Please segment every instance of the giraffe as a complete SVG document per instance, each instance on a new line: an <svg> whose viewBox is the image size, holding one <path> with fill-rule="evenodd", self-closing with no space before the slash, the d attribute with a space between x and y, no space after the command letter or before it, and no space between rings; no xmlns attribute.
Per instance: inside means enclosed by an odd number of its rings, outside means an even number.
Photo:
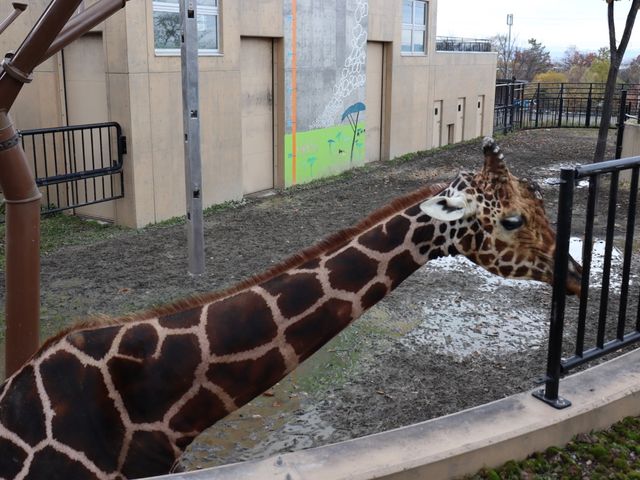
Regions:
<svg viewBox="0 0 640 480"><path fill-rule="evenodd" d="M487 137L483 143L485 166L478 174L461 173L448 185L428 186L393 202L359 223L298 254L270 270L222 292L196 297L144 313L119 319L87 321L50 338L24 366L0 386L0 478L128 479L168 473L184 450L200 432L268 389L430 259L461 253L492 272L507 277L537 279L551 284L555 236L545 216L540 191L534 184L511 176L497 143ZM571 263L567 291L579 294L580 276L578 264Z"/></svg>

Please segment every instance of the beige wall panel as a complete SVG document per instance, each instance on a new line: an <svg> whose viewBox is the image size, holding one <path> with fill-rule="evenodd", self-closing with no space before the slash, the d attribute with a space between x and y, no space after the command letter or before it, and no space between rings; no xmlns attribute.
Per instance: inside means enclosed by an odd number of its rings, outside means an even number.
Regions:
<svg viewBox="0 0 640 480"><path fill-rule="evenodd" d="M429 69L425 66L395 66L393 74L393 87L390 126L391 131L390 152L391 158L408 153L426 149L431 144L432 136L428 134L427 118L430 126L433 118L427 114L431 109L431 98L429 94ZM416 63L415 59L404 58L408 60L414 60L406 63Z"/></svg>
<svg viewBox="0 0 640 480"><path fill-rule="evenodd" d="M243 193L247 194L274 188L274 144L273 101L274 97L273 80L273 44L272 39L242 38L241 65L242 139Z"/></svg>
<svg viewBox="0 0 640 480"><path fill-rule="evenodd" d="M366 119L365 123L366 133L366 138L365 153L367 162L376 161L381 160L382 122L383 94L383 72L384 46L382 43L368 42L367 47L366 90Z"/></svg>
<svg viewBox="0 0 640 480"><path fill-rule="evenodd" d="M129 76L124 74L107 74L108 79L107 83L110 101L110 113L113 119L118 121L123 129L123 133L127 138L127 153L124 157L124 181L125 197L116 201L115 210L115 219L118 224L134 227L138 226L135 201L142 192L135 192L135 167L133 162L137 158L136 154L140 149L140 141L145 136L135 127L137 134L134 138L132 134L131 114Z"/></svg>
<svg viewBox="0 0 640 480"><path fill-rule="evenodd" d="M241 22L240 35L256 37L260 36L277 38L283 36L284 2L281 0L240 0L241 8Z"/></svg>
<svg viewBox="0 0 640 480"><path fill-rule="evenodd" d="M137 1L128 1L125 10L125 24L127 43L127 58L128 60L127 71L131 73L143 73L149 71L149 55L154 53L152 49L149 53L148 46L148 38L153 36L152 4L151 0ZM147 28L150 21L150 29Z"/></svg>
<svg viewBox="0 0 640 480"><path fill-rule="evenodd" d="M151 100L149 91L150 79L148 74L141 73L137 74L122 75L128 82L128 100L130 104L130 117L131 127L127 133L128 141L128 154L125 159L125 163L129 168L125 170L125 195L130 196L135 195L135 226L140 227L156 221L154 198L154 169L152 149L152 132L154 128L150 111ZM117 92L117 82L112 87L112 102L114 98L113 93ZM112 79L118 79L119 75L114 75ZM127 89L121 91L126 95Z"/></svg>
<svg viewBox="0 0 640 480"><path fill-rule="evenodd" d="M34 73L34 79L31 83L24 86L11 111L11 115L18 129L28 129L54 127L61 125L61 106L59 98L59 85L57 72L39 71Z"/></svg>
<svg viewBox="0 0 640 480"><path fill-rule="evenodd" d="M470 105L474 108L466 108L464 119L465 131L463 140L467 140L477 136L479 118L482 122L481 135L491 135L493 125L493 108L495 93L495 77L496 55L492 53L449 53L439 52L434 59L433 73L434 83L434 100L443 100L443 125L455 124L457 120L457 103L459 97L467 97L467 106ZM484 112L481 118L477 113L476 99L484 94Z"/></svg>
<svg viewBox="0 0 640 480"><path fill-rule="evenodd" d="M121 10L116 13L105 22L104 37L107 67L107 71L114 73L125 73L129 71L128 60L127 30L126 26L127 16L126 12L127 6L125 10Z"/></svg>
<svg viewBox="0 0 640 480"><path fill-rule="evenodd" d="M152 126L151 132L153 159L153 179L155 210L156 221L185 214L184 151L182 119L182 85L181 75L177 73L150 74L150 110Z"/></svg>
<svg viewBox="0 0 640 480"><path fill-rule="evenodd" d="M92 33L82 36L64 49L65 87L67 103L67 124L74 125L105 122L109 120L105 58L102 37L101 33ZM109 185L105 184L105 189L101 179L93 179L86 182L77 182L79 201L91 201L112 195ZM106 220L115 220L114 202L106 202L77 209L78 214ZM89 136L83 144L81 138L76 138L76 150L80 156L82 151L91 152L98 152L100 148L100 141L97 136L92 144ZM93 168L91 155L87 153L86 160L80 161L76 168L82 168L83 162L88 170ZM108 147L105 142L106 151L104 152L105 158L109 158ZM109 165L95 165L96 168L104 167Z"/></svg>
<svg viewBox="0 0 640 480"><path fill-rule="evenodd" d="M394 19L398 18L401 6L401 2L385 0L369 0L368 33L368 40L379 42L390 42L394 40L396 25Z"/></svg>
<svg viewBox="0 0 640 480"><path fill-rule="evenodd" d="M203 202L205 207L218 203L242 198L242 183L241 140L240 71L221 71L219 72L206 72L201 75L200 89L202 156L203 190Z"/></svg>

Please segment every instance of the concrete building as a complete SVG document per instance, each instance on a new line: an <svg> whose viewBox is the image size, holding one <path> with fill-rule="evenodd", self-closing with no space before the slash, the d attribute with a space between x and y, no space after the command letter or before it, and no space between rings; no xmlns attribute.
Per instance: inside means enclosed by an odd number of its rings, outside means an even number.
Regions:
<svg viewBox="0 0 640 480"><path fill-rule="evenodd" d="M339 172L353 167L492 133L496 59L495 53L441 52L436 49L437 0L198 0L200 43L200 97L203 179L203 200L205 207L265 189L281 188ZM128 226L140 226L185 214L178 0L130 0L126 8L40 66L11 112L19 129L28 129L110 121L119 122L127 138L123 199L82 209L83 214L108 219ZM14 50L49 1L31 0L29 9L0 38L0 49ZM0 18L8 13L10 5L4 1L0 7Z"/></svg>

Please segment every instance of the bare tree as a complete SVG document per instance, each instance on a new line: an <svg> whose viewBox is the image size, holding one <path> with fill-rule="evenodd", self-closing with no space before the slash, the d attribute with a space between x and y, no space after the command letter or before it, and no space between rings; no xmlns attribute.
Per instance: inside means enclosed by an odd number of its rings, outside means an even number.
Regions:
<svg viewBox="0 0 640 480"><path fill-rule="evenodd" d="M640 0L631 0L631 6L627 17L624 31L619 44L617 44L614 17L614 2L618 0L605 0L607 4L609 35L610 63L605 90L601 120L596 147L594 155L594 162L598 162L604 160L609 126L613 108L613 100L616 82L622 59L627 48L638 10L640 7Z"/></svg>
<svg viewBox="0 0 640 480"><path fill-rule="evenodd" d="M513 71L513 60L517 50L515 46L516 39L515 37L509 42L507 35L499 34L491 38L492 48L498 54L497 65L497 77L501 79L507 79Z"/></svg>

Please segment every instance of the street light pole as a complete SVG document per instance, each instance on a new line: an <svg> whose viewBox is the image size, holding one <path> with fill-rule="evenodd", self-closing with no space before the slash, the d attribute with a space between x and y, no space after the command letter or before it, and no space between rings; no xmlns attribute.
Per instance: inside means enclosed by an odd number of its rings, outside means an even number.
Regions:
<svg viewBox="0 0 640 480"><path fill-rule="evenodd" d="M509 72L511 60L511 53L512 55L511 47L512 49L511 42L511 33L513 22L513 14L508 14L507 17L507 24L509 28L508 36L507 51L507 58L506 67L507 79L511 78L510 77Z"/></svg>

